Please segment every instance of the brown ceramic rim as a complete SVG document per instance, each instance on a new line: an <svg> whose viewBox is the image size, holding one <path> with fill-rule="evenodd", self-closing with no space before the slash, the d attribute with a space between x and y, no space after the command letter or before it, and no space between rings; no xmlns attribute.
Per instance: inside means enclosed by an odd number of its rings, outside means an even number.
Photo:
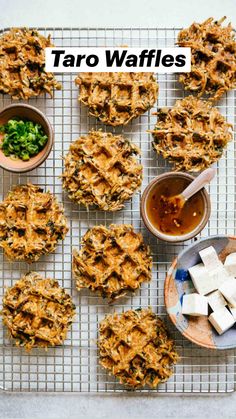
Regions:
<svg viewBox="0 0 236 419"><path fill-rule="evenodd" d="M160 175L153 179L148 185L145 189L142 195L141 202L141 215L144 223L148 230L155 236L159 239L165 241L175 243L185 241L190 239L194 237L200 233L207 223L209 219L211 212L211 207L210 198L205 188L202 189L201 192L204 202L204 214L201 221L197 227L193 230L185 235L175 236L167 235L159 231L153 226L148 217L146 211L146 205L147 199L153 188L159 183L163 180L170 177L174 178L179 177L183 177L186 179L193 180L196 178L188 173L180 172L168 172Z"/></svg>
<svg viewBox="0 0 236 419"><path fill-rule="evenodd" d="M0 119L6 113L10 110L16 110L16 112L15 116L17 116L17 108L21 108L28 109L29 111L29 118L30 120L30 115L31 113L38 114L44 121L47 127L48 133L48 140L42 152L45 148L45 151L39 159L32 163L32 165L28 165L26 168L22 168L12 167L7 166L0 161L0 167L1 167L5 170L16 173L22 173L26 172L31 171L39 166L46 160L52 149L52 148L54 141L54 131L48 119L44 114L44 113L37 108L31 105L22 103L20 104L12 104L4 108L0 111Z"/></svg>

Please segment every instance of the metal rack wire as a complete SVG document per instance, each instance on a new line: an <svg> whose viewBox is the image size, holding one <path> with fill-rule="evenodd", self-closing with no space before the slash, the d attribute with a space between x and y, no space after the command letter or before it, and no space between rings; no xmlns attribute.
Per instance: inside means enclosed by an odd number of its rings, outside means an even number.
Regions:
<svg viewBox="0 0 236 419"><path fill-rule="evenodd" d="M163 302L163 289L166 272L172 259L188 243L175 245L158 241L147 232L140 218L139 206L140 194L136 194L126 205L122 211L112 213L90 210L74 205L62 191L60 177L63 166L62 156L67 152L71 141L92 128L102 128L114 132L121 132L142 149L141 161L144 167L143 190L154 176L168 170L167 162L156 156L152 149L150 136L146 130L154 126L156 117L152 115L154 108L122 129L105 127L94 118L88 116L87 109L79 105L77 101L78 92L74 82L75 74L56 75L63 87L61 91L55 92L54 98L44 97L30 100L30 103L43 110L55 128L55 145L48 159L41 167L25 175L16 175L0 170L0 200L4 197L13 185L28 182L39 184L53 192L64 205L66 214L70 225L70 231L64 241L57 249L55 253L41 258L38 262L31 265L9 262L0 252L0 294L24 273L30 269L59 280L60 284L70 291L77 308L77 315L64 346L49 349L46 353L42 350L36 348L29 354L13 345L6 334L6 330L0 326L0 387L5 390L16 391L54 392L63 391L67 392L122 393L128 391L99 366L96 344L98 325L106 313L151 305L156 312L167 321L177 345L181 358L171 379L156 390L142 389L134 393L225 393L235 391L235 351L215 351L199 348L182 337L168 320ZM88 291L77 293L71 275L71 256L73 247L78 247L81 238L90 226L102 224L108 225L112 223L132 223L136 229L142 232L152 251L154 264L152 282L143 285L135 295L126 297L110 306L106 302ZM124 45L146 47L173 47L179 28L156 29L70 28L38 28L43 35L51 34L55 46L82 46L87 47ZM216 234L234 234L236 226L234 197L236 190L235 147L232 141L218 165L218 176L210 188L212 207L211 219L201 235L203 237ZM179 84L175 75L158 75L159 89L158 107L174 105L175 100L184 96L184 92ZM236 92L229 92L217 106L232 124L236 124ZM0 100L1 109L11 103L11 98L1 95Z"/></svg>

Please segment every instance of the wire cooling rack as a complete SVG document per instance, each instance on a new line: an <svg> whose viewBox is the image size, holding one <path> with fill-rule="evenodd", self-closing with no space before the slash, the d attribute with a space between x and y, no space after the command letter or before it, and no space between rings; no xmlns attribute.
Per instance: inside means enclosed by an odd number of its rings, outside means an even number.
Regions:
<svg viewBox="0 0 236 419"><path fill-rule="evenodd" d="M216 351L200 348L183 338L167 318L163 297L164 282L167 270L174 256L189 243L174 245L158 241L147 232L140 218L139 203L141 194L136 194L126 205L124 209L115 213L87 210L70 202L63 191L59 177L63 168L62 158L68 150L71 142L92 128L102 128L114 132L123 132L126 136L140 147L142 152L141 161L144 167L143 190L153 177L168 170L168 164L162 159L157 157L151 147L151 137L146 130L155 125L156 117L152 115L154 108L123 128L106 127L94 118L89 116L86 108L78 104L77 99L78 91L74 84L75 74L63 74L56 77L62 84L62 90L55 92L54 98L42 97L28 101L46 113L53 125L55 132L55 142L53 150L45 163L37 169L24 175L11 174L5 171L0 170L0 200L4 197L13 185L30 182L40 185L54 193L64 205L70 228L66 238L53 254L41 258L38 262L31 265L9 262L0 252L0 292L2 297L6 288L30 269L56 279L70 292L77 307L77 315L67 339L62 347L51 348L46 352L41 349L35 349L29 354L22 349L14 347L7 335L5 328L0 328L0 386L3 390L34 392L63 392L123 393L128 391L117 380L107 374L99 365L96 343L99 323L107 313L133 308L150 306L167 322L178 349L181 359L168 382L159 386L157 390L144 389L135 391L136 394L145 393L225 393L235 391L235 350ZM80 240L89 227L101 224L107 225L111 223L132 223L137 231L141 231L151 248L153 257L153 280L148 284L142 284L141 288L135 295L126 297L109 306L107 302L87 291L77 292L71 276L71 259L72 249L79 246ZM116 29L38 28L40 32L46 36L50 33L55 46L78 46L85 47L126 45L139 47L173 47L179 28L161 29ZM204 237L216 234L234 234L236 226L234 197L236 190L235 147L232 141L219 163L217 177L210 187L212 210L211 219L200 236ZM159 89L158 107L174 105L175 100L184 96L184 92L177 80L177 75L158 75ZM229 92L217 106L230 122L235 125L236 92ZM3 94L0 98L0 109L11 103L11 99Z"/></svg>

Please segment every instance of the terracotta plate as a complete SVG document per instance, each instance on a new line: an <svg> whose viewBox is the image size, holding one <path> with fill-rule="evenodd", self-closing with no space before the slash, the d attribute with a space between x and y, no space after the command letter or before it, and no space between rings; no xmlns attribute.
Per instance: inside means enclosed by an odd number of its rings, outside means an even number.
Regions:
<svg viewBox="0 0 236 419"><path fill-rule="evenodd" d="M214 236L204 239L198 241L184 249L173 262L168 272L165 283L165 302L168 313L172 321L180 332L188 339L198 345L209 348L222 350L236 347L236 325L220 336L211 325L206 316L194 317L182 315L181 310L181 306L183 295L195 291L193 284L187 270L191 267L200 262L199 251L211 245L216 249L221 260L224 261L227 255L236 251L236 237L231 237L223 236Z"/></svg>

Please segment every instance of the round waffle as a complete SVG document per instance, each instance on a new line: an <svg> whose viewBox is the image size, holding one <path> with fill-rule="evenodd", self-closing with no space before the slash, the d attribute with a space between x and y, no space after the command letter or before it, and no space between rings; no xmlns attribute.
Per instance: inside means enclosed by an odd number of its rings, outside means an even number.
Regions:
<svg viewBox="0 0 236 419"><path fill-rule="evenodd" d="M79 253L74 249L73 256L73 271L76 282L77 289L88 288L99 293L102 297L106 297L112 300L116 299L124 295L129 291L134 291L139 288L142 282L150 281L151 277L152 257L151 259L149 247L145 245L141 234L135 233L131 225L116 225L112 224L109 228L102 226L97 226L89 229L82 239L82 248Z"/></svg>
<svg viewBox="0 0 236 419"><path fill-rule="evenodd" d="M9 31L4 33L0 38L0 92L9 94L15 99L26 99L37 96L45 92L52 96L52 90L62 88L56 80L53 73L45 72L45 48L54 46L50 40L50 36L46 38L34 30L23 28L14 28Z"/></svg>
<svg viewBox="0 0 236 419"><path fill-rule="evenodd" d="M236 45L235 34L231 24L222 28L221 23L227 18L225 17L220 20L215 22L213 18L208 19L201 24L194 23L188 28L181 31L178 36L178 45L182 47L191 47L191 72L180 75L180 81L184 84L185 89L196 93L200 96L204 93L208 94L212 100L218 100L226 91L236 87Z"/></svg>
<svg viewBox="0 0 236 419"><path fill-rule="evenodd" d="M132 120L145 112L154 105L157 99L158 89L158 85L154 76L152 73L116 73L111 72L107 73L80 73L75 80L76 85L78 85L80 89L78 100L88 107L90 115L97 117L103 122L111 126L125 125Z"/></svg>
<svg viewBox="0 0 236 419"><path fill-rule="evenodd" d="M38 260L41 255L53 252L59 240L63 240L68 230L67 224L63 208L59 204L56 198L49 192L43 192L43 189L35 185L30 184L26 185L21 185L17 186L10 191L4 201L0 203L0 245L4 250L7 257L12 260L22 260L30 263Z"/></svg>
<svg viewBox="0 0 236 419"><path fill-rule="evenodd" d="M124 384L134 388L147 385L153 388L157 387L159 383L166 381L172 374L172 367L178 360L178 355L175 350L173 341L169 337L165 325L162 320L155 315L151 309L140 309L136 310L130 310L120 314L110 314L100 323L100 335L98 343L100 355L100 364L113 375L119 378L121 384Z"/></svg>
<svg viewBox="0 0 236 419"><path fill-rule="evenodd" d="M169 109L160 109L157 114L158 116L158 121L152 133L154 139L153 146L156 151L175 165L175 170L194 171L199 171L205 169L220 158L227 144L232 139L232 134L230 130L231 124L227 123L225 119L216 108L211 106L209 102L198 99L192 96L176 101L175 105Z"/></svg>
<svg viewBox="0 0 236 419"><path fill-rule="evenodd" d="M124 206L124 201L130 198L136 190L140 188L142 180L142 167L132 155L141 153L138 147L132 144L126 139L119 135L115 136L110 133L91 131L87 136L83 136L71 144L69 152L65 158L65 169L62 176L63 182L63 187L68 190L69 197L77 203L81 203L86 206L95 205L102 210L112 211L116 211L120 209Z"/></svg>
<svg viewBox="0 0 236 419"><path fill-rule="evenodd" d="M61 288L56 280L42 278L37 272L30 272L24 276L11 287L7 289L3 299L3 311L2 309L3 322L8 328L10 336L15 339L16 346L24 346L28 351L35 347L46 347L50 346L61 345L65 339L73 317L75 313L75 309L70 296L65 290Z"/></svg>

